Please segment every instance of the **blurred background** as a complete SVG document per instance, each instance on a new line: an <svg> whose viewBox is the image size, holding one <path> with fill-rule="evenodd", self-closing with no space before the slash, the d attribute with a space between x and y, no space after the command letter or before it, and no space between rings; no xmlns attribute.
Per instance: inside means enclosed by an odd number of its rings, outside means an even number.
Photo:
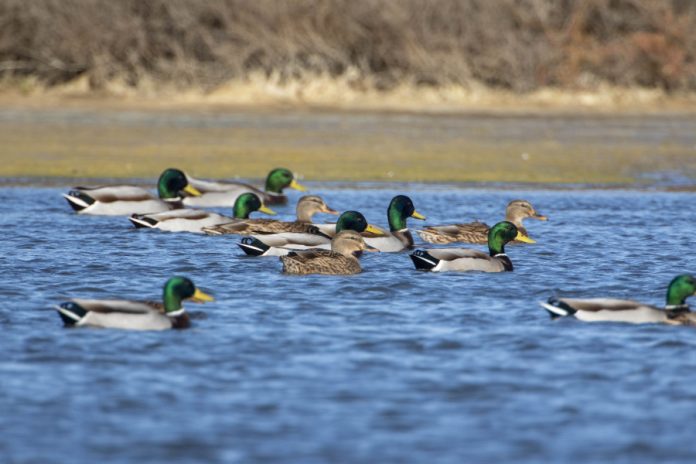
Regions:
<svg viewBox="0 0 696 464"><path fill-rule="evenodd" d="M0 5L0 97L4 107L22 110L4 116L0 134L11 138L16 149L2 154L13 161L0 175L147 176L159 169L140 162L145 158L157 165L172 159L204 174L260 176L266 171L247 161L249 152L266 157L269 163L290 164L307 175L341 179L581 181L627 181L649 172L692 169L695 150L689 135L696 101L696 2L689 0L301 0L123 1L93 0L1 0ZM520 132L537 134L532 141L510 134L501 141L496 124L482 120L395 119L394 112L422 115L492 113L504 117L558 115L578 117L598 128L591 136L617 138L605 131L607 114L637 135L656 134L658 138L636 144L622 133L613 150L599 150L586 140L553 139L557 131L544 119ZM124 108L145 111L154 131L138 133L124 121ZM264 116L244 127L218 116L234 114L233 120L254 121L260 110L281 118L266 128ZM464 156L472 157L473 171L453 175L451 168ZM80 130L85 120L104 122L99 138ZM385 111L380 123L341 113L345 109L370 114ZM331 115L290 121L280 116L318 110ZM140 155L138 159L110 166L106 160L114 148L121 157ZM441 170L418 157L428 153L441 153ZM37 164L36 151L53 154L55 162ZM680 116L661 128L656 113ZM514 176L492 165L520 164ZM609 168L601 164L601 159L615 154L621 159ZM418 133L419 147L409 135L427 125L427 134ZM41 127L34 127L36 106L41 106ZM86 137L80 144L66 144L74 135ZM365 166L382 156L387 158L381 166ZM331 160L337 170L314 167ZM401 153L403 167L389 168ZM66 137L58 126L73 123ZM175 114L189 116L186 122L170 119ZM221 165L224 160L234 160L234 170ZM578 153L588 156L588 165L578 160ZM72 107L74 119L60 112ZM213 145L196 151L204 140ZM506 141L520 149L496 145ZM430 166L432 174L417 174ZM127 138L129 147L116 147ZM627 114L648 119L625 119ZM239 132L232 139L226 129ZM181 129L196 129L182 135Z"/></svg>

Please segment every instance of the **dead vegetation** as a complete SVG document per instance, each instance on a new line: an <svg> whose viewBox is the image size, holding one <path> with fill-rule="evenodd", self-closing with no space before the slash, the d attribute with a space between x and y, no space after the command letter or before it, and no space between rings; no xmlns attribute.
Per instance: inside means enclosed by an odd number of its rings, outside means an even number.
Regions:
<svg viewBox="0 0 696 464"><path fill-rule="evenodd" d="M527 92L546 87L581 90L603 85L658 88L667 92L696 91L696 2L687 0L201 0L0 0L0 75L11 80L29 76L50 87L84 76L95 91L115 80L136 88L146 81L209 91L224 83L259 75L282 84L318 76L347 79L353 88L388 89L403 83L426 87L483 85L490 88Z"/></svg>

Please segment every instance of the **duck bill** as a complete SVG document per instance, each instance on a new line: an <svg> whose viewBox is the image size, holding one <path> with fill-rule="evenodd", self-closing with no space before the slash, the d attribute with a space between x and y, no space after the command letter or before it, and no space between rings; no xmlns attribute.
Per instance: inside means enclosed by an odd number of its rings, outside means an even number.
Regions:
<svg viewBox="0 0 696 464"><path fill-rule="evenodd" d="M529 243L531 244L536 243L536 241L518 231L517 236L516 234L515 240L518 241L525 243Z"/></svg>
<svg viewBox="0 0 696 464"><path fill-rule="evenodd" d="M334 215L339 215L339 212L333 209L328 206L324 206L324 208L320 211L323 213Z"/></svg>
<svg viewBox="0 0 696 464"><path fill-rule="evenodd" d="M413 218L421 220L426 220L426 217L418 212L416 211L414 211L411 216Z"/></svg>
<svg viewBox="0 0 696 464"><path fill-rule="evenodd" d="M308 189L304 186L300 184L295 180L293 179L289 185L289 189L290 188L303 192L307 191Z"/></svg>
<svg viewBox="0 0 696 464"><path fill-rule="evenodd" d="M188 194L192 196L200 196L203 194L197 189L190 184L185 186L183 190L183 191Z"/></svg>
<svg viewBox="0 0 696 464"><path fill-rule="evenodd" d="M190 300L197 303L201 303L210 302L214 301L214 297L205 293L199 289L197 287L193 295Z"/></svg>
<svg viewBox="0 0 696 464"><path fill-rule="evenodd" d="M368 224L364 231L378 236L385 236L386 234L382 229L374 225L370 224Z"/></svg>
<svg viewBox="0 0 696 464"><path fill-rule="evenodd" d="M264 205L262 205L259 209L258 211L270 215L276 215L277 213L275 211Z"/></svg>
<svg viewBox="0 0 696 464"><path fill-rule="evenodd" d="M542 221L547 221L548 219L548 217L544 215L539 214L535 212L535 214L531 217L533 218Z"/></svg>

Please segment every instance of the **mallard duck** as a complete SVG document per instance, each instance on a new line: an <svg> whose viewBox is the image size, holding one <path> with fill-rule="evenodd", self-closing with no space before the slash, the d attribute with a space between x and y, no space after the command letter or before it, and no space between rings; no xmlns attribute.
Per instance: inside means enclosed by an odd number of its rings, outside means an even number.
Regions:
<svg viewBox="0 0 696 464"><path fill-rule="evenodd" d="M402 195L397 195L391 201L387 209L387 215L390 232L378 237L365 237L366 243L382 252L398 252L403 250L412 248L414 244L413 237L407 226L407 218L411 217L416 219L425 220L426 217L416 211L412 201L408 196Z"/></svg>
<svg viewBox="0 0 696 464"><path fill-rule="evenodd" d="M159 213L141 215L135 214L128 218L136 228L154 228L171 232L184 232L203 233L204 228L221 224L232 224L236 222L247 222L264 221L264 219L249 219L250 214L256 211L271 215L277 214L274 211L264 205L255 193L245 193L237 197L233 210L233 218L216 213L195 209L181 209Z"/></svg>
<svg viewBox="0 0 696 464"><path fill-rule="evenodd" d="M439 244L445 244L457 242L476 244L487 244L489 226L481 222L474 222L472 223L425 227L423 230L416 231L423 240L430 243ZM549 218L536 212L531 203L525 200L513 200L508 205L506 209L506 216L505 220L511 222L515 225L522 235L529 236L522 224L523 219L530 218L545 221Z"/></svg>
<svg viewBox="0 0 696 464"><path fill-rule="evenodd" d="M315 248L330 249L331 237L344 230L353 230L364 236L376 237L383 235L384 231L373 225L369 224L363 215L356 211L345 211L338 219L337 224L328 224L316 225L314 229L301 234L295 233L284 233L268 235L258 235L244 238L238 245L249 256L284 256L291 252Z"/></svg>
<svg viewBox="0 0 696 464"><path fill-rule="evenodd" d="M138 330L150 330L181 329L189 327L190 323L189 317L182 305L183 300L190 300L194 302L203 302L214 301L213 297L196 288L190 279L183 277L172 277L165 283L163 293L163 303L149 301L73 299L55 307L66 326L86 326L106 328Z"/></svg>
<svg viewBox="0 0 696 464"><path fill-rule="evenodd" d="M324 213L337 215L338 212L330 208L320 196L312 195L302 196L298 202L296 208L296 221L289 222L270 220L237 221L204 228L202 231L209 235L216 235L235 234L242 235L265 234L292 233L312 233L317 229L311 222L314 215L318 213Z"/></svg>
<svg viewBox="0 0 696 464"><path fill-rule="evenodd" d="M686 301L688 297L696 294L696 280L693 275L684 274L674 278L669 285L666 296L666 306L661 308L631 300L612 299L606 298L576 299L551 297L547 302L540 302L541 306L546 309L552 318L571 316L583 321L592 322L600 321L605 322L648 323L662 323L678 325L696 325L696 314L692 313Z"/></svg>
<svg viewBox="0 0 696 464"><path fill-rule="evenodd" d="M512 240L519 240L526 243L535 243L532 239L521 234L515 225L508 221L502 221L493 226L488 233L489 254L477 250L458 248L417 250L410 255L417 270L436 272L455 271L473 271L494 272L513 271L512 262L505 253L504 246Z"/></svg>
<svg viewBox="0 0 696 464"><path fill-rule="evenodd" d="M290 170L283 168L276 168L269 172L266 181L264 191L245 183L239 182L223 182L202 180L187 176L190 183L203 194L195 198L185 198L184 205L194 207L221 207L233 205L237 197L244 193L253 193L259 196L265 204L287 204L287 196L282 193L285 188L290 188L306 192L306 188L297 182L294 175Z"/></svg>
<svg viewBox="0 0 696 464"><path fill-rule="evenodd" d="M331 250L317 249L302 251L294 251L285 256L281 256L280 260L283 265L282 272L290 274L298 274L302 275L311 274L346 275L361 273L359 257L364 250L377 251L366 244L360 233L350 230L343 230L335 235L331 241Z"/></svg>
<svg viewBox="0 0 696 464"><path fill-rule="evenodd" d="M183 207L182 200L186 194L194 196L200 195L199 191L189 183L184 173L177 169L167 169L160 175L157 186L159 198L155 197L148 190L134 186L107 186L90 188L86 187L75 187L63 196L78 214L105 215L125 215L151 213L167 211Z"/></svg>

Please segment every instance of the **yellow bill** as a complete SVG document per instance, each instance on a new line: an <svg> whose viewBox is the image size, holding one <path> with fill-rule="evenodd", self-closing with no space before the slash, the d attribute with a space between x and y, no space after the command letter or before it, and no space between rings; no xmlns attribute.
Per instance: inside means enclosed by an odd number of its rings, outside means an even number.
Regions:
<svg viewBox="0 0 696 464"><path fill-rule="evenodd" d="M426 218L425 216L421 214L416 211L414 211L411 215L413 218L421 220L425 220Z"/></svg>
<svg viewBox="0 0 696 464"><path fill-rule="evenodd" d="M191 297L191 301L199 303L209 302L214 301L214 297L205 293L199 289L197 287L196 289L193 296Z"/></svg>
<svg viewBox="0 0 696 464"><path fill-rule="evenodd" d="M529 243L531 244L536 243L536 241L518 231L517 236L516 234L515 240L520 241L525 243Z"/></svg>
<svg viewBox="0 0 696 464"><path fill-rule="evenodd" d="M308 190L308 189L300 184L294 179L293 179L289 185L290 188L303 192Z"/></svg>
<svg viewBox="0 0 696 464"><path fill-rule="evenodd" d="M183 190L190 195L195 196L201 196L202 194L201 192L191 185L190 184L185 186Z"/></svg>
<svg viewBox="0 0 696 464"><path fill-rule="evenodd" d="M276 215L277 213L268 207L262 204L260 208L259 207L259 211L269 215Z"/></svg>
<svg viewBox="0 0 696 464"><path fill-rule="evenodd" d="M382 236L386 235L386 233L380 228L374 225L370 224L368 224L364 231L375 235Z"/></svg>

